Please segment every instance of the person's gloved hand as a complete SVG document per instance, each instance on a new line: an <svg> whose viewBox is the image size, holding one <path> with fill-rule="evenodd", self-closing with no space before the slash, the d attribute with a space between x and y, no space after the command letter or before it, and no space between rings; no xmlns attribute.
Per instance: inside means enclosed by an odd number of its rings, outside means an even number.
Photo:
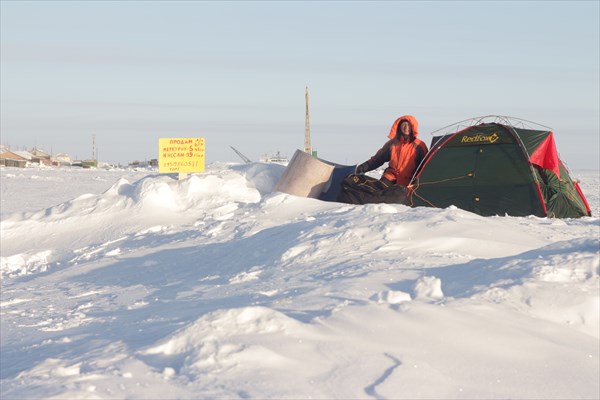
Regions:
<svg viewBox="0 0 600 400"><path fill-rule="evenodd" d="M356 169L355 173L358 174L363 174L369 171L368 163L366 162L357 166Z"/></svg>

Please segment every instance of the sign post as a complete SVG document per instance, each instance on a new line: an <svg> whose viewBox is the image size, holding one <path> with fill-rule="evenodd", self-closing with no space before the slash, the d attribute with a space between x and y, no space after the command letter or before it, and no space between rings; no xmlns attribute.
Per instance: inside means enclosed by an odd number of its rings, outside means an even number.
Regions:
<svg viewBox="0 0 600 400"><path fill-rule="evenodd" d="M188 173L195 172L204 172L205 164L205 138L159 138L159 173L179 173L179 180L186 179Z"/></svg>

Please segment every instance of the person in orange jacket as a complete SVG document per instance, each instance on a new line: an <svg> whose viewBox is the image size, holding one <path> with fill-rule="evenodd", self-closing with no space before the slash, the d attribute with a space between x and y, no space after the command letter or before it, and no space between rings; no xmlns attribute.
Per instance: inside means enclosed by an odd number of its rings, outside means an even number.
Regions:
<svg viewBox="0 0 600 400"><path fill-rule="evenodd" d="M357 166L356 170L356 174L362 174L375 169L389 161L389 166L385 169L380 180L388 185L396 184L407 186L417 168L425 156L428 150L424 142L418 139L418 123L416 117L409 115L398 118L393 124L388 136L390 140L386 142L382 148L372 157L367 161Z"/></svg>

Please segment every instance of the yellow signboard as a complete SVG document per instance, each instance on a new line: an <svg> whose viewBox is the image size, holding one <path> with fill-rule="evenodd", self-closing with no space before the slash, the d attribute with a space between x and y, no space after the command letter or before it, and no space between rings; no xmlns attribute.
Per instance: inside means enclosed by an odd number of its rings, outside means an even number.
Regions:
<svg viewBox="0 0 600 400"><path fill-rule="evenodd" d="M204 172L205 164L205 138L159 138L159 173L173 173Z"/></svg>

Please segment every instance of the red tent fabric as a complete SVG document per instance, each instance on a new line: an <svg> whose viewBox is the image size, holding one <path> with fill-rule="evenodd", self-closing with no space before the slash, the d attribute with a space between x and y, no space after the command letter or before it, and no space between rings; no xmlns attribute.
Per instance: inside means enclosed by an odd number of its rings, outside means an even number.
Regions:
<svg viewBox="0 0 600 400"><path fill-rule="evenodd" d="M560 162L556 148L554 139L552 131L541 144L540 144L533 154L530 155L529 161L532 163L541 167L553 171L560 179L560 175L559 164Z"/></svg>

